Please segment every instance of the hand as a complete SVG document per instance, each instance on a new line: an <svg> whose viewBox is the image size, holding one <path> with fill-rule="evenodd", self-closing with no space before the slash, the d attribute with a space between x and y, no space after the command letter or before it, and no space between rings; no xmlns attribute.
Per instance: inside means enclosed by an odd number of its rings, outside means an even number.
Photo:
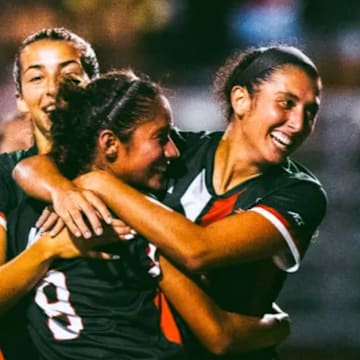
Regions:
<svg viewBox="0 0 360 360"><path fill-rule="evenodd" d="M95 237L86 240L84 237L75 237L69 232L67 228L63 228L60 233L53 237L48 233L43 234L40 239L39 239L51 254L51 258L60 257L58 258L68 259L78 257L86 257L106 259L113 259L114 255L104 252L95 250L93 249L98 247L111 244L119 240L118 237L110 227L106 226L107 230L105 236Z"/></svg>
<svg viewBox="0 0 360 360"><path fill-rule="evenodd" d="M131 229L126 223L121 220L117 218L113 218L112 221L111 226L113 230L118 236L120 239L125 240L129 240L133 239L136 234L135 230Z"/></svg>
<svg viewBox="0 0 360 360"><path fill-rule="evenodd" d="M101 222L101 218L109 225L112 221L112 217L110 212L101 199L91 191L78 188L74 186L72 189L62 190L55 191L52 195L53 208L56 213L62 220L73 235L77 237L82 236L87 239L91 237L93 233L100 236L103 232L103 228ZM40 222L37 225L41 227L45 224ZM86 219L91 227L91 231L86 221Z"/></svg>
<svg viewBox="0 0 360 360"><path fill-rule="evenodd" d="M55 237L65 226L65 224L63 221L53 210L52 205L48 205L43 211L36 223L36 226L41 229L42 232L50 232L51 237Z"/></svg>
<svg viewBox="0 0 360 360"><path fill-rule="evenodd" d="M282 310L276 303L273 303L272 306L275 313L264 314L264 315L261 320L263 322L273 327L275 332L276 330L281 336L281 341L285 340L289 335L290 333L290 319L289 315Z"/></svg>

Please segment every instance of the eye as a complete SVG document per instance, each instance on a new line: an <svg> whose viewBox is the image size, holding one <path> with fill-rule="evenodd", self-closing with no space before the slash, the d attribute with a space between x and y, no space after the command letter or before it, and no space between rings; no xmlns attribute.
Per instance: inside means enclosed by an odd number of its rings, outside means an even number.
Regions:
<svg viewBox="0 0 360 360"><path fill-rule="evenodd" d="M83 81L83 80L80 76L73 74L65 74L63 77L63 81L71 83L75 85L80 85Z"/></svg>
<svg viewBox="0 0 360 360"><path fill-rule="evenodd" d="M170 140L170 132L166 129L162 129L164 130L159 131L155 136L156 141L158 142L160 146L165 146Z"/></svg>
<svg viewBox="0 0 360 360"><path fill-rule="evenodd" d="M170 139L169 136L169 134L160 134L158 137L159 144L162 146L166 145Z"/></svg>
<svg viewBox="0 0 360 360"><path fill-rule="evenodd" d="M282 99L284 100L280 100L279 103L282 108L286 110L288 110L294 107L295 105L295 101L291 99Z"/></svg>
<svg viewBox="0 0 360 360"><path fill-rule="evenodd" d="M41 75L35 75L37 76L33 76L29 78L29 82L37 82L41 80L42 80L43 76Z"/></svg>

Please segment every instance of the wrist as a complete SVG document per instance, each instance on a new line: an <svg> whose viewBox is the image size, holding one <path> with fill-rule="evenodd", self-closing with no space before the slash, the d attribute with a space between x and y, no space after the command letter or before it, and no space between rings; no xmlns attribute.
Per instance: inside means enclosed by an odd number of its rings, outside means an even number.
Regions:
<svg viewBox="0 0 360 360"><path fill-rule="evenodd" d="M36 252L37 259L41 261L40 262L46 263L51 261L58 256L57 246L54 245L56 245L49 233L45 233L40 236L40 237L32 246Z"/></svg>

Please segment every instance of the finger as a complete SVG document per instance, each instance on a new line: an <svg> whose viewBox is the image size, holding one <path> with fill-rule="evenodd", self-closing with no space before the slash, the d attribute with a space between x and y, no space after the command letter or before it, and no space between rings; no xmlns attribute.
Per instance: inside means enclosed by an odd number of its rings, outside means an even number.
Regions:
<svg viewBox="0 0 360 360"><path fill-rule="evenodd" d="M125 240L126 241L131 240L135 238L135 235L131 233L126 233L128 234L118 235L121 240Z"/></svg>
<svg viewBox="0 0 360 360"><path fill-rule="evenodd" d="M95 210L96 214L100 214L100 216L107 224L111 224L113 220L112 215L105 203L96 195L90 191L84 191L84 195L89 202Z"/></svg>
<svg viewBox="0 0 360 360"><path fill-rule="evenodd" d="M90 236L86 237L76 224L73 220L71 215L68 212L67 214L62 216L62 220L64 221L65 225L68 229L74 236L78 238L82 236L83 236L87 238L91 237L91 233L88 231L87 233L90 233ZM86 227L85 223L84 226ZM86 231L84 232L86 233Z"/></svg>
<svg viewBox="0 0 360 360"><path fill-rule="evenodd" d="M118 260L120 259L120 255L116 254L111 254L103 252L102 252L91 251L87 252L85 256L91 258L95 258L105 260Z"/></svg>
<svg viewBox="0 0 360 360"><path fill-rule="evenodd" d="M98 214L94 207L85 199L78 204L79 208L74 211L71 214L75 223L85 237L84 233L93 231L97 235L102 235L103 231L103 228ZM86 218L92 230L87 226L84 220L84 216Z"/></svg>
<svg viewBox="0 0 360 360"><path fill-rule="evenodd" d="M120 219L113 219L111 226L113 230L119 237L132 234L132 229Z"/></svg>
<svg viewBox="0 0 360 360"><path fill-rule="evenodd" d="M42 226L46 221L50 215L51 213L50 209L47 206L43 211L39 218L38 219L36 223L36 227L41 228Z"/></svg>
<svg viewBox="0 0 360 360"><path fill-rule="evenodd" d="M57 214L53 212L50 212L47 218L43 223L41 227L41 229L43 232L52 230L52 229L56 223L58 219L59 218Z"/></svg>
<svg viewBox="0 0 360 360"><path fill-rule="evenodd" d="M64 221L60 218L58 218L54 227L51 229L50 234L51 237L55 237L56 235L60 233L65 226L65 225Z"/></svg>

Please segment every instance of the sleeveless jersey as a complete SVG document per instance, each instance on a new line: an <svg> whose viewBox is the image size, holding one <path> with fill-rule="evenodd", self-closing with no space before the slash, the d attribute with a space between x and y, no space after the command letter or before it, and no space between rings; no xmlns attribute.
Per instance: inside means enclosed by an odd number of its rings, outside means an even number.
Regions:
<svg viewBox="0 0 360 360"><path fill-rule="evenodd" d="M271 311L272 303L278 295L288 272L295 271L326 211L326 195L319 181L305 168L292 160L288 160L280 166L276 166L262 175L244 182L222 195L216 195L212 185L212 179L215 151L222 136L223 132L205 133L184 133L175 134L175 141L182 154L179 162L172 168L173 178L169 181L167 193L164 199L164 203L196 223L205 226L217 220L241 211L255 211L268 219L280 232L284 238L285 250L272 258L244 264L238 264L209 271L205 274L206 282L203 287L223 309L249 315L259 316ZM185 348L189 349L192 358L210 359L217 358L204 350L180 321L184 337ZM272 359L273 351L264 351L220 357L226 359Z"/></svg>

